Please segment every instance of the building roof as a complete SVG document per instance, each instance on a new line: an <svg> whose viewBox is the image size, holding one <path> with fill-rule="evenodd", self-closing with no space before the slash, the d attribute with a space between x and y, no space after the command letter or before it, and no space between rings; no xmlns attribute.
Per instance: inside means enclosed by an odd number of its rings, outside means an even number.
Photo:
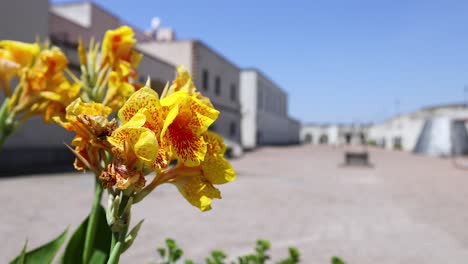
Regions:
<svg viewBox="0 0 468 264"><path fill-rule="evenodd" d="M76 1L61 3L57 3L50 6L50 12L82 27L88 28L92 26L92 21L89 21L90 24L81 22L73 16L68 16L61 12L54 10L54 6L55 7L79 6L89 5L92 8L96 8L112 17L118 21L120 25L127 25L131 27L134 31L135 35L139 42L145 41L152 37L147 36L143 31L127 22L127 21L121 19L121 17L106 9L97 3L93 1L83 0L85 1ZM91 16L92 13L86 14L81 14L79 15L86 15ZM89 17L86 19L91 20L91 17Z"/></svg>
<svg viewBox="0 0 468 264"><path fill-rule="evenodd" d="M261 70L257 68L253 67L249 67L247 68L243 68L242 71L251 71L255 72L260 75L269 82L273 84L274 86L280 90L285 94L288 96L288 93L280 86L274 81L266 74Z"/></svg>
<svg viewBox="0 0 468 264"><path fill-rule="evenodd" d="M215 49L210 46L201 40L197 39L177 39L169 41L160 41L152 39L148 40L143 40L138 43L141 45L150 44L154 43L155 44L160 44L181 43L185 43L183 42L193 43L197 45L199 45L209 50L216 56L221 60L225 61L226 62L233 67L239 70L240 71L241 70L239 66L234 63Z"/></svg>

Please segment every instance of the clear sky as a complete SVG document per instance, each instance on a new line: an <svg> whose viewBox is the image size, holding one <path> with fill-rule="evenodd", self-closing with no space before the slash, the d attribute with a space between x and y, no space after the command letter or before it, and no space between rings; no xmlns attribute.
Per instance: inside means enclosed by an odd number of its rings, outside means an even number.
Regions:
<svg viewBox="0 0 468 264"><path fill-rule="evenodd" d="M292 116L303 122L378 122L399 112L406 112L430 105L464 101L464 86L468 85L468 1L392 0L325 0L321 1L269 0L238 0L234 1L216 0L180 1L138 0L99 0L95 2L119 16L128 23L141 29L149 28L151 17L161 17L162 26L174 28L179 39L193 38L202 40L240 67L257 67L289 93L289 111ZM52 3L70 2L61 0L51 0Z"/></svg>

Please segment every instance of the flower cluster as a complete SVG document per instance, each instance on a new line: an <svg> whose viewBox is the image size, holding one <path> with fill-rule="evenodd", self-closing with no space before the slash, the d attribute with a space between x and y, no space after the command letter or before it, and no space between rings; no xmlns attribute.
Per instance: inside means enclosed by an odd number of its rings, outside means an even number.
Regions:
<svg viewBox="0 0 468 264"><path fill-rule="evenodd" d="M10 97L8 108L10 113L17 115L23 115L23 119L35 114L43 115L46 122L50 122L53 116L61 116L65 114L65 109L79 94L80 84L75 82L70 82L65 75L65 71L68 64L68 60L62 51L56 47L49 47L46 43L42 48L38 43L31 44L14 41L0 41L0 80L1 86L6 95ZM15 90L11 93L11 83L13 78L18 79L18 84Z"/></svg>
<svg viewBox="0 0 468 264"><path fill-rule="evenodd" d="M114 30L108 30L104 37L102 47L100 51L101 59L100 64L97 61L99 46L91 42L89 46L89 55L86 54L83 42L79 42L79 52L80 62L82 66L82 79L88 81L83 84L86 93L86 99L102 103L110 107L114 110L118 110L127 99L136 91L136 87L131 81L138 76L136 69L142 57L142 55L133 49L136 42L133 30L127 26L123 26Z"/></svg>
<svg viewBox="0 0 468 264"><path fill-rule="evenodd" d="M7 40L0 41L0 88L7 97L0 108L0 146L25 120L34 115L42 115L46 123L56 119L66 123L67 107L78 98L85 103L95 102L101 103L113 111L117 111L123 104L140 86L133 83L133 79L137 76L136 68L141 58L141 54L133 50L136 41L133 30L127 26L123 26L114 30L108 30L104 36L102 48L92 40L88 46L90 52L86 52L83 42L79 41L78 50L82 73L79 80L68 68L69 61L63 52L57 47L49 44L29 43ZM13 90L12 83L17 83ZM78 122L72 119L71 123Z"/></svg>
<svg viewBox="0 0 468 264"><path fill-rule="evenodd" d="M209 100L198 92L188 71L182 66L178 66L176 79L166 87L160 97L149 85L150 81L144 86L134 83L141 54L134 50L135 40L133 31L128 25L106 32L101 47L91 39L87 49L81 40L78 45L81 74L80 80L67 68L68 59L59 48L46 44L0 41L0 89L4 91L6 98L0 108L0 148L8 137L31 115L42 115L46 122L53 121L69 131L76 132L70 148L76 156L74 167L80 171L91 170L96 176L94 201L88 219L79 227L74 236L80 239L73 242L74 246L67 247L66 251L75 258L76 254L82 254L80 263L90 263L95 255L108 259L108 263L117 263L121 254L131 246L143 221L141 221L130 230L130 210L132 205L141 201L158 186L167 183L174 184L189 203L203 211L211 209L212 199L221 199L220 191L214 186L233 181L236 176L234 170L224 157L225 147L222 137L207 130L220 114ZM101 226L102 213L101 200L104 188L108 191L109 201L105 216L108 222ZM105 253L94 242L98 232L111 234L106 239ZM10 85L16 81L15 89ZM57 239L63 240L65 233ZM85 230L87 234L77 234Z"/></svg>
<svg viewBox="0 0 468 264"><path fill-rule="evenodd" d="M221 198L220 193L214 186L234 180L235 174L231 166L224 158L225 146L221 137L212 132L208 131L208 127L215 121L219 113L206 98L196 91L189 74L185 68L179 66L176 80L164 91L164 97L160 99L157 93L147 85L132 95L117 113L122 124L117 128L115 120L108 122L107 117L111 109L99 103L83 103L78 99L67 108L67 122L57 121L65 127L78 133L72 143L78 156L74 166L83 171L85 163L94 171L103 170L99 177L105 187L134 192L136 201L140 200L160 184L173 183L190 203L204 211L210 209L212 198ZM105 159L103 151L111 153L112 161L107 162L105 168L100 167L99 160ZM150 184L146 185L146 177L152 170L157 174Z"/></svg>

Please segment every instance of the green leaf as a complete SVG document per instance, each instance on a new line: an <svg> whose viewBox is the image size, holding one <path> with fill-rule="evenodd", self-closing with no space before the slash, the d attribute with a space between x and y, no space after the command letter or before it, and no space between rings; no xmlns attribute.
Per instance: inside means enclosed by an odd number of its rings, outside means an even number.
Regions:
<svg viewBox="0 0 468 264"><path fill-rule="evenodd" d="M95 240L94 245L94 251L91 255L91 259L90 263L97 264L106 263L108 257L110 253L110 249L112 238L112 234L110 228L107 223L105 210L100 204L98 211L98 216ZM84 262L82 261L84 248L86 233L89 217L89 215L77 229L72 236L66 247L64 254L63 254L61 262L65 264L81 264Z"/></svg>
<svg viewBox="0 0 468 264"><path fill-rule="evenodd" d="M164 248L158 248L157 250L160 256L163 258L165 257L165 254L166 252Z"/></svg>
<svg viewBox="0 0 468 264"><path fill-rule="evenodd" d="M144 220L141 220L129 233L125 239L125 243L123 249L122 248L122 253L124 253L133 243L137 236L142 224L143 224Z"/></svg>
<svg viewBox="0 0 468 264"><path fill-rule="evenodd" d="M26 251L28 241L26 239L26 241L21 252L19 256L15 259L17 261L12 261L11 263L19 264L23 264L25 263Z"/></svg>
<svg viewBox="0 0 468 264"><path fill-rule="evenodd" d="M26 250L26 243L20 255L9 264L48 264L52 262L56 254L64 242L66 238L67 230L66 230L56 238L48 243L37 248L29 252L25 252Z"/></svg>
<svg viewBox="0 0 468 264"><path fill-rule="evenodd" d="M334 264L346 264L343 260L338 257L334 256L333 258L332 256L331 263Z"/></svg>

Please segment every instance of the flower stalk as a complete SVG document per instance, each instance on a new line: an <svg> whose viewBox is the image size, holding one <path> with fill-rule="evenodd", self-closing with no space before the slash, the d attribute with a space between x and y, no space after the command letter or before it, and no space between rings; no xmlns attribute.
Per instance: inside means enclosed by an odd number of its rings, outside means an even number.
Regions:
<svg viewBox="0 0 468 264"><path fill-rule="evenodd" d="M122 199L120 203L119 208L115 208L118 212L114 223L111 227L112 231L112 236L111 251L109 259L107 263L110 264L115 264L119 262L120 255L123 253L125 247L127 234L130 223L131 213L131 209L133 202L133 197L125 194L123 194Z"/></svg>
<svg viewBox="0 0 468 264"><path fill-rule="evenodd" d="M89 262L92 252L94 244L96 232L96 229L98 221L98 210L100 205L103 192L103 187L98 178L95 176L95 193L91 212L89 216L89 219L86 231L85 244L83 254L83 262L84 264Z"/></svg>

